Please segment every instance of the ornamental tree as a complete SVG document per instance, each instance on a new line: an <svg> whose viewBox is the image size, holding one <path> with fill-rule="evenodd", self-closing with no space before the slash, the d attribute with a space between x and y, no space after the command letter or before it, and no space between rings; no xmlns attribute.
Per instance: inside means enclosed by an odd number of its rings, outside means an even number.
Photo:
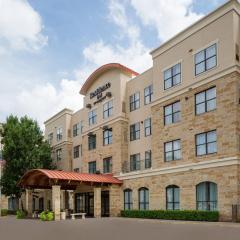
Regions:
<svg viewBox="0 0 240 240"><path fill-rule="evenodd" d="M1 179L2 193L8 196L14 196L18 198L21 196L21 188L17 184L25 172L31 169L40 168L51 169L53 168L51 156L51 150L50 146L44 139L43 134L37 122L31 119L26 116L19 119L18 117L12 115L8 117L6 122L3 127L0 131L2 137L3 151L3 158L6 162L3 170L3 174Z"/></svg>

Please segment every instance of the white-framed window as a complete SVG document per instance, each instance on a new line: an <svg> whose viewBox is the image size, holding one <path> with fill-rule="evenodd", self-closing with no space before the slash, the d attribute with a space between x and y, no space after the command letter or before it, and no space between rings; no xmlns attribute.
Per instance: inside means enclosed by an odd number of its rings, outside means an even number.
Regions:
<svg viewBox="0 0 240 240"><path fill-rule="evenodd" d="M103 118L105 119L111 116L112 116L113 112L113 100L112 100L110 101L109 101L103 104Z"/></svg>
<svg viewBox="0 0 240 240"><path fill-rule="evenodd" d="M76 123L78 124L74 124L73 127L73 137L74 137L78 136L81 132L81 123Z"/></svg>
<svg viewBox="0 0 240 240"><path fill-rule="evenodd" d="M196 76L217 66L217 43L214 43L214 44L202 50L195 54L194 58L195 60L195 76Z"/></svg>
<svg viewBox="0 0 240 240"><path fill-rule="evenodd" d="M136 171L141 169L140 157L140 153L136 153L138 154L134 154L130 155L130 171Z"/></svg>
<svg viewBox="0 0 240 240"><path fill-rule="evenodd" d="M93 111L88 112L88 116L89 126L96 124L97 120L97 110L95 109L91 110Z"/></svg>
<svg viewBox="0 0 240 240"><path fill-rule="evenodd" d="M146 105L152 102L153 89L153 85L150 85L144 89L144 104Z"/></svg>
<svg viewBox="0 0 240 240"><path fill-rule="evenodd" d="M140 92L137 92L133 94L129 97L130 103L130 112L135 110L139 108L140 108Z"/></svg>
<svg viewBox="0 0 240 240"><path fill-rule="evenodd" d="M104 147L106 145L112 144L112 129L110 128L111 129L107 129L103 131L103 143Z"/></svg>
<svg viewBox="0 0 240 240"><path fill-rule="evenodd" d="M152 135L151 134L151 118L148 118L144 120L144 131L145 137Z"/></svg>
<svg viewBox="0 0 240 240"><path fill-rule="evenodd" d="M151 150L147 150L149 151L145 151L145 169L151 168L152 164L152 154Z"/></svg>
<svg viewBox="0 0 240 240"><path fill-rule="evenodd" d="M130 141L132 141L140 139L140 122L130 125Z"/></svg>
<svg viewBox="0 0 240 240"><path fill-rule="evenodd" d="M48 143L51 145L53 141L53 133L49 133L51 134L48 134Z"/></svg>
<svg viewBox="0 0 240 240"><path fill-rule="evenodd" d="M60 127L61 128L57 128L57 136L56 134L57 138L57 141L61 141L63 136L63 129Z"/></svg>
<svg viewBox="0 0 240 240"><path fill-rule="evenodd" d="M164 90L168 89L172 87L180 84L181 82L181 63L179 63L175 65L164 71Z"/></svg>

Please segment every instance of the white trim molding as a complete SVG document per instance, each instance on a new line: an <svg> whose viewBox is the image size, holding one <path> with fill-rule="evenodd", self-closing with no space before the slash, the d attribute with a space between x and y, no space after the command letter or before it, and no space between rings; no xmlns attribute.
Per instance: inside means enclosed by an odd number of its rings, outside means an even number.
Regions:
<svg viewBox="0 0 240 240"><path fill-rule="evenodd" d="M240 165L240 159L237 157L230 157L228 158L216 159L212 160L195 163L185 164L177 166L155 169L139 171L127 173L120 173L120 175L116 175L115 177L116 177L120 180L124 180L140 178L145 177L155 176L167 174L184 172L188 171L204 169L220 167L227 166L236 165Z"/></svg>

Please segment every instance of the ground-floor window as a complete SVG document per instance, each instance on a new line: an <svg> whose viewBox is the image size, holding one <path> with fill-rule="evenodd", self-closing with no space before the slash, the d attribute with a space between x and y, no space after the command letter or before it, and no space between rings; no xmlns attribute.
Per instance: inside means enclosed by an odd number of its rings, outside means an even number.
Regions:
<svg viewBox="0 0 240 240"><path fill-rule="evenodd" d="M132 190L130 189L125 189L124 192L124 210L131 210L133 205L132 200Z"/></svg>
<svg viewBox="0 0 240 240"><path fill-rule="evenodd" d="M18 199L14 197L9 197L8 200L8 209L11 210L17 210L18 206Z"/></svg>
<svg viewBox="0 0 240 240"><path fill-rule="evenodd" d="M217 184L212 182L201 182L203 183L199 183L196 187L196 194L197 202L196 206L198 210L208 210L210 211L217 210Z"/></svg>
<svg viewBox="0 0 240 240"><path fill-rule="evenodd" d="M148 189L143 187L144 188L141 188L137 191L139 191L139 209L142 210L148 210L149 208L149 191Z"/></svg>
<svg viewBox="0 0 240 240"><path fill-rule="evenodd" d="M180 200L179 192L180 194L180 189L179 187L174 185L171 185L166 188L166 206L167 210L177 210L180 208L179 204L180 206L180 201L179 198Z"/></svg>

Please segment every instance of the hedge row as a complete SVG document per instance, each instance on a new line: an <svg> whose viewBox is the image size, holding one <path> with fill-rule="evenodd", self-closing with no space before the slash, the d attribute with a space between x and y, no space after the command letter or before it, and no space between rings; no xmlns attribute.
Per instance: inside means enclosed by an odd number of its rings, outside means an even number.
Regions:
<svg viewBox="0 0 240 240"><path fill-rule="evenodd" d="M14 215L16 215L16 210L15 210L1 209L1 216Z"/></svg>
<svg viewBox="0 0 240 240"><path fill-rule="evenodd" d="M217 211L208 211L188 210L125 210L121 211L121 217L136 218L154 219L175 220L180 220L199 221L205 221L214 222L218 221L219 217L219 212Z"/></svg>

